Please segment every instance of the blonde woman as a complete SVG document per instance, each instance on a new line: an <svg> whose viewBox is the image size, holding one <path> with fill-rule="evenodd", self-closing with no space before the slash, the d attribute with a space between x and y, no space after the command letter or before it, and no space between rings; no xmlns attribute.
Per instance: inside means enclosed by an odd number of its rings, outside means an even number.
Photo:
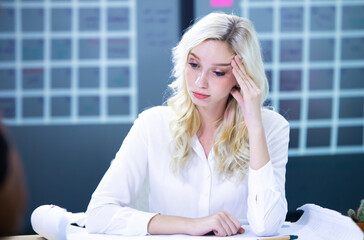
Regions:
<svg viewBox="0 0 364 240"><path fill-rule="evenodd" d="M210 233L220 236L228 236L244 232L239 220L247 219L252 230L256 235L265 236L275 234L284 222L287 210L287 203L285 197L285 167L287 160L289 133L289 125L283 117L273 111L262 108L262 103L267 98L268 87L260 51L259 43L254 29L248 20L237 16L220 13L211 13L196 23L185 33L177 46L173 49L174 81L170 86L173 91L167 106L154 107L141 113L125 139L112 164L106 173L93 195L87 211L88 218L86 228L92 233L120 234L125 235L172 234L204 235ZM143 212L130 207L146 176L149 181L149 212Z"/></svg>

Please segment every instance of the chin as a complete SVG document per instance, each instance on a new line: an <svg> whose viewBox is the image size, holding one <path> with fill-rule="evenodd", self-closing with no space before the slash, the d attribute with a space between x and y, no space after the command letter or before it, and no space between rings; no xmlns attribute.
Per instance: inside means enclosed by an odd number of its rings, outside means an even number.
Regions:
<svg viewBox="0 0 364 240"><path fill-rule="evenodd" d="M199 101L201 100L196 99L192 99L192 101L196 107L204 107L208 106L208 103L204 102Z"/></svg>

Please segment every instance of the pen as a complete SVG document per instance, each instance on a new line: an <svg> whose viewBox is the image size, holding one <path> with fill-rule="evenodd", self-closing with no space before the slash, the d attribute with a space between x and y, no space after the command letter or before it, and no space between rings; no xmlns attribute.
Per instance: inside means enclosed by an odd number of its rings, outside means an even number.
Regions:
<svg viewBox="0 0 364 240"><path fill-rule="evenodd" d="M259 240L287 240L298 239L298 236L296 235L289 235L285 236L281 236L268 238L260 239L256 239Z"/></svg>

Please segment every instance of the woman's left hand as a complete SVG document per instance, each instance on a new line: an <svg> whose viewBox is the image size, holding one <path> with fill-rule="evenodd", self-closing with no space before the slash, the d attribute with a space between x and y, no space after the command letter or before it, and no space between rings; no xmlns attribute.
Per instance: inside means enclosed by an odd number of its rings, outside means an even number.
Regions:
<svg viewBox="0 0 364 240"><path fill-rule="evenodd" d="M234 88L230 92L237 101L240 106L244 116L245 123L248 128L253 127L258 124L260 127L262 123L261 116L261 91L255 83L247 73L245 68L240 58L236 55L233 59L231 63L233 69L232 71L235 77L240 89Z"/></svg>
<svg viewBox="0 0 364 240"><path fill-rule="evenodd" d="M256 171L262 167L270 160L263 126L261 112L261 91L254 82L246 71L246 70L242 62L238 56L235 56L231 64L233 68L233 73L240 87L240 91L234 88L231 91L232 96L235 98L240 106L244 116L244 120L249 132L250 160L250 167Z"/></svg>

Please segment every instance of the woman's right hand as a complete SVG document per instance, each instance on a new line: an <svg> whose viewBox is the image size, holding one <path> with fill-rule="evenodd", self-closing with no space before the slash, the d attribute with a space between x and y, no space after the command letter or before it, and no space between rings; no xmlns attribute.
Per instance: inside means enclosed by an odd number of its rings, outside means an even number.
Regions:
<svg viewBox="0 0 364 240"><path fill-rule="evenodd" d="M221 211L217 213L204 218L191 219L190 226L191 235L201 236L206 234L212 232L217 236L221 237L234 235L238 233L242 234L246 231L241 227L241 223L232 215L225 211Z"/></svg>
<svg viewBox="0 0 364 240"><path fill-rule="evenodd" d="M242 234L246 231L241 227L241 223L232 215L225 211L221 211L217 213L206 217L200 218L187 218L174 216L160 215L156 215L149 221L148 228L148 233L153 234L184 234L196 236L200 236L205 235L211 232L218 236L230 236L238 233Z"/></svg>

